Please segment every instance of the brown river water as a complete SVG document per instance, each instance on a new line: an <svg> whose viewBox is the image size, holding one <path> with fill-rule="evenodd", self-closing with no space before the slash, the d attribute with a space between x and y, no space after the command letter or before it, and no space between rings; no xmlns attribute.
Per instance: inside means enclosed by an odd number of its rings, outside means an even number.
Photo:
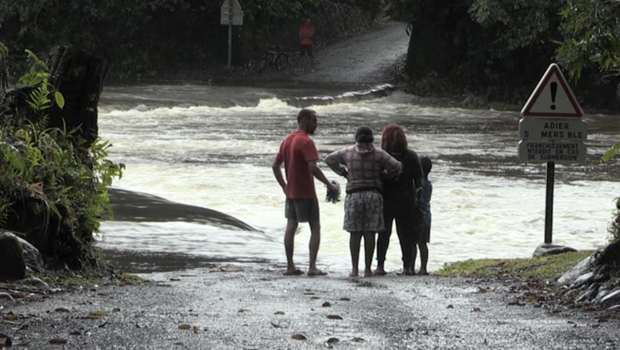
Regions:
<svg viewBox="0 0 620 350"><path fill-rule="evenodd" d="M528 257L544 239L545 192L546 165L522 163L517 156L519 112L473 110L422 106L416 97L397 91L383 97L376 94L363 97L372 86L247 86L162 85L106 88L100 101L99 135L112 143L111 159L126 164L125 176L114 184L118 189L149 194L169 200L165 206L135 205L149 210L149 216L128 215L103 223L99 243L112 259L133 272L188 268L221 261L233 264L264 264L280 266L285 262L283 240L285 221L283 214L284 197L272 174L271 164L282 139L296 127L295 117L300 105L310 106L320 114L317 133L313 136L321 157L352 142L355 129L362 124L370 125L378 136L387 123L399 123L406 128L410 146L421 155L430 157L435 162L430 177L434 185L432 202L433 222L429 267L433 271L450 262L472 258L493 258ZM614 143L620 140L620 115L590 115L582 117L588 123L587 158L584 164L556 165L554 228L553 242L581 249L595 249L605 245L609 238L607 227L615 211L615 200L620 192L620 162L616 159L602 165L598 159ZM322 202L321 206L322 236L319 265L328 271L345 271L349 268L348 233L342 230L343 204ZM242 229L209 219L196 221L196 207L210 209L232 217L250 226L253 230ZM296 259L302 267L307 264L309 228L302 225L296 240ZM388 253L387 269L397 270L400 265L400 250L394 233ZM320 166L330 179L340 179L321 162ZM323 197L325 189L317 181L317 192ZM201 215L213 218L213 212L204 211Z"/></svg>

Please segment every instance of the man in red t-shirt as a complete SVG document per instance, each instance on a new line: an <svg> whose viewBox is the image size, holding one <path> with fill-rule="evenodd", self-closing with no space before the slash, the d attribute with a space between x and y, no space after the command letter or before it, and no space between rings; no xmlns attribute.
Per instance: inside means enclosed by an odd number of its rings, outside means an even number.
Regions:
<svg viewBox="0 0 620 350"><path fill-rule="evenodd" d="M310 19L306 18L303 21L299 29L300 49L299 64L301 69L303 66L303 61L305 56L309 57L308 58L308 65L314 65L314 59L312 49L314 42L314 36L315 30L311 23Z"/></svg>
<svg viewBox="0 0 620 350"><path fill-rule="evenodd" d="M299 275L304 272L296 268L293 259L295 233L298 227L299 222L308 222L311 230L310 247L310 262L307 274L310 276L323 275L327 273L317 269L316 262L320 241L320 228L319 207L314 184L314 176L332 191L338 191L337 187L328 180L317 165L318 153L314 143L309 135L313 135L317 125L316 112L310 109L302 109L297 115L298 129L287 136L282 143L272 166L275 177L286 195L285 214L287 221L284 242L287 261L287 269L283 274L288 275ZM281 169L283 162L285 167L286 181L284 178Z"/></svg>

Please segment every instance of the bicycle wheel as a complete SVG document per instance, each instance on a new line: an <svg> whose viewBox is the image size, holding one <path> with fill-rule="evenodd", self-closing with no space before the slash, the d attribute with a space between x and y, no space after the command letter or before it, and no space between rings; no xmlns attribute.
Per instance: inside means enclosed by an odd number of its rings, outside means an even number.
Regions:
<svg viewBox="0 0 620 350"><path fill-rule="evenodd" d="M281 70L287 67L289 62L289 60L288 55L284 53L281 53L276 57L275 64L277 70Z"/></svg>
<svg viewBox="0 0 620 350"><path fill-rule="evenodd" d="M267 55L263 55L258 61L256 70L258 71L256 72L261 72L265 70L265 69L268 64L269 58Z"/></svg>

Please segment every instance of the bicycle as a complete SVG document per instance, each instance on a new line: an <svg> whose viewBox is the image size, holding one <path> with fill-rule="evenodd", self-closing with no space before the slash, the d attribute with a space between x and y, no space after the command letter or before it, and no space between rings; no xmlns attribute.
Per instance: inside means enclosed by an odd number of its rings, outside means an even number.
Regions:
<svg viewBox="0 0 620 350"><path fill-rule="evenodd" d="M288 54L282 52L281 48L278 44L277 46L269 46L266 51L262 55L258 62L257 71L261 72L269 65L276 68L277 70L281 70L287 67L289 62Z"/></svg>

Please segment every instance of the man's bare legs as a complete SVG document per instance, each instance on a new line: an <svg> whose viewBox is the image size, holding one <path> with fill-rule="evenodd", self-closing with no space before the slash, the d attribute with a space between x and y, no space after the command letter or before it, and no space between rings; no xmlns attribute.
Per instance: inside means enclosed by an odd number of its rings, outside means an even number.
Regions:
<svg viewBox="0 0 620 350"><path fill-rule="evenodd" d="M294 248L294 244L295 234L297 230L298 226L298 221L291 219L287 219L287 226L285 232L284 242L287 261L287 270L283 273L286 275L291 275L298 274L296 267L293 260Z"/></svg>
<svg viewBox="0 0 620 350"><path fill-rule="evenodd" d="M317 257L320 244L320 233L321 227L319 221L311 221L309 222L311 233L309 244L309 260L310 258L308 273L309 276L318 275L325 275L326 273L322 271L317 269L316 264Z"/></svg>
<svg viewBox="0 0 620 350"><path fill-rule="evenodd" d="M350 241L350 249L352 265L352 270L349 276L355 277L359 276L359 271L358 267L359 263L359 255L361 244L361 240L364 236L365 255L365 271L364 273L365 277L374 276L371 267L374 253L375 243L375 238L373 232L351 232Z"/></svg>
<svg viewBox="0 0 620 350"><path fill-rule="evenodd" d="M287 261L287 269L284 273L284 275L300 275L302 272L296 268L293 257L294 255L294 244L295 236L298 226L298 222L288 218L284 241ZM309 276L326 275L326 273L316 268L316 264L320 242L320 224L317 220L316 222L310 222L311 235L309 244L310 258L309 268L307 272Z"/></svg>

